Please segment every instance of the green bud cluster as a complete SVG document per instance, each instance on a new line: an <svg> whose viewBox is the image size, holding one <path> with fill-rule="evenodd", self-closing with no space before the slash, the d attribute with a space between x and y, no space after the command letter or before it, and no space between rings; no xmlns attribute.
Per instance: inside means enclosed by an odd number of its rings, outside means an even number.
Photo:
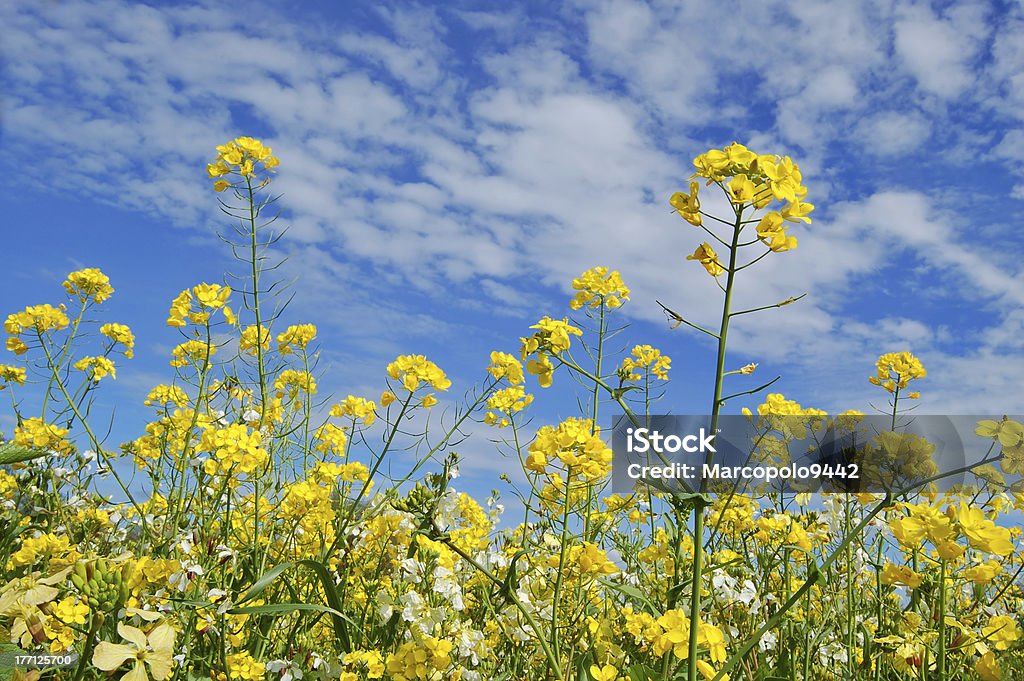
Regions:
<svg viewBox="0 0 1024 681"><path fill-rule="evenodd" d="M397 510L409 512L415 515L419 515L429 510L433 502L434 494L433 490L421 483L417 483L414 487L408 494L405 499L401 499L394 502L393 505Z"/></svg>
<svg viewBox="0 0 1024 681"><path fill-rule="evenodd" d="M98 558L93 560L82 560L76 564L70 577L72 581L82 594L84 600L94 612L112 612L118 609L127 598L129 591L130 566L126 564L118 564L104 558Z"/></svg>

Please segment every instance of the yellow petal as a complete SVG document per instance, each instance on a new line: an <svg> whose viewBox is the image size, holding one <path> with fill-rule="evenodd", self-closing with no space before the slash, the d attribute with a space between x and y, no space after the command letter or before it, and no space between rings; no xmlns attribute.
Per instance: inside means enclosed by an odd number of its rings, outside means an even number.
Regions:
<svg viewBox="0 0 1024 681"><path fill-rule="evenodd" d="M137 650L130 646L122 644L115 644L104 641L98 644L94 651L92 659L92 664L103 671L110 672L115 670L121 666L127 659L134 657Z"/></svg>
<svg viewBox="0 0 1024 681"><path fill-rule="evenodd" d="M127 625L122 622L118 622L117 629L118 633L126 640L134 644L138 650L146 650L147 644L146 636L140 629Z"/></svg>

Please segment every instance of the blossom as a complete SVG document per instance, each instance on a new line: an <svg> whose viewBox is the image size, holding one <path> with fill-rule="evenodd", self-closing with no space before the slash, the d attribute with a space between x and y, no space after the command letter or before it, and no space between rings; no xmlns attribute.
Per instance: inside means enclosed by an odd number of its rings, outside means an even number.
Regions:
<svg viewBox="0 0 1024 681"><path fill-rule="evenodd" d="M86 268L69 274L63 285L68 294L77 297L82 303L90 301L97 303L101 303L110 298L114 290L109 283L109 278L96 268Z"/></svg>
<svg viewBox="0 0 1024 681"><path fill-rule="evenodd" d="M882 584L891 585L903 585L913 588L918 587L923 581L923 577L909 567L901 565L897 565L887 562L882 571L880 578Z"/></svg>
<svg viewBox="0 0 1024 681"><path fill-rule="evenodd" d="M404 387L411 392L415 391L420 385L425 383L431 385L434 389L445 391L451 386L451 382L438 366L421 355L406 355L397 357L387 368L387 372L390 378L402 381Z"/></svg>
<svg viewBox="0 0 1024 681"><path fill-rule="evenodd" d="M282 333L277 336L278 348L279 353L283 355L292 353L295 348L301 349L305 349L315 337L318 330L314 324L291 325Z"/></svg>
<svg viewBox="0 0 1024 681"><path fill-rule="evenodd" d="M669 202L672 207L676 209L676 212L692 225L697 226L702 226L702 217L700 213L700 204L698 196L699 183L694 181L690 183L690 192L687 194L680 192L674 193L670 198Z"/></svg>
<svg viewBox="0 0 1024 681"><path fill-rule="evenodd" d="M118 622L117 631L129 644L116 644L105 641L99 643L93 653L92 662L98 669L107 672L115 671L128 660L133 660L133 668L121 678L125 681L147 681L151 676L154 681L161 681L170 675L173 665L174 641L175 633L173 627L167 622L160 623L147 635L140 629ZM148 664L150 674L145 670Z"/></svg>
<svg viewBox="0 0 1024 681"><path fill-rule="evenodd" d="M87 372L90 380L97 382L108 375L112 378L116 378L116 369L112 361L105 357L84 357L72 366L77 370Z"/></svg>
<svg viewBox="0 0 1024 681"><path fill-rule="evenodd" d="M869 382L882 387L892 394L898 389L906 388L909 381L925 377L927 373L918 358L908 352L895 352L881 355L876 363L877 371L875 376L869 377Z"/></svg>
<svg viewBox="0 0 1024 681"><path fill-rule="evenodd" d="M1001 669L992 651L988 651L978 659L975 665L975 671L982 681L1002 681L1002 674Z"/></svg>
<svg viewBox="0 0 1024 681"><path fill-rule="evenodd" d="M73 452L73 446L65 439L69 431L56 425L48 424L42 419L37 417L23 419L21 424L15 429L14 441L17 446L42 450L47 450L65 454Z"/></svg>
<svg viewBox="0 0 1024 681"><path fill-rule="evenodd" d="M995 615L990 618L988 624L982 628L982 634L995 650L1008 650L1014 642L1021 638L1022 633L1015 619L1006 615Z"/></svg>
<svg viewBox="0 0 1024 681"><path fill-rule="evenodd" d="M981 509L961 503L956 516L961 530L975 548L1001 556L1009 556L1014 550L1010 537L1010 531L1006 528L1000 527L986 518L984 513Z"/></svg>
<svg viewBox="0 0 1024 681"><path fill-rule="evenodd" d="M716 277L725 272L725 267L719 262L718 257L714 250L709 243L704 242L690 255L685 259L698 261L712 276Z"/></svg>
<svg viewBox="0 0 1024 681"><path fill-rule="evenodd" d="M264 351L269 350L270 336L270 331L263 325L258 326L252 325L243 329L239 343L239 350L253 356L257 356L258 348Z"/></svg>
<svg viewBox="0 0 1024 681"><path fill-rule="evenodd" d="M597 665L591 665L589 669L591 681L614 681L618 676L618 671L613 665L607 664L602 667Z"/></svg>
<svg viewBox="0 0 1024 681"><path fill-rule="evenodd" d="M231 182L222 178L235 173L249 181L260 171L256 164L262 165L262 170L272 172L279 164L279 159L273 155L270 147L264 145L261 141L251 137L242 136L216 147L218 154L214 162L207 165L207 175L214 180L214 190L220 192L232 186ZM263 180L269 181L269 177Z"/></svg>
<svg viewBox="0 0 1024 681"><path fill-rule="evenodd" d="M586 271L572 281L572 287L578 292L570 302L570 309L578 310L586 306L593 309L600 308L603 303L609 310L621 306L622 302L629 299L630 289L624 284L618 271L609 271L608 268L599 266Z"/></svg>
<svg viewBox="0 0 1024 681"><path fill-rule="evenodd" d="M24 386L26 379L26 369L22 367L17 367L8 365L0 364L0 390L2 390L8 385L15 384Z"/></svg>
<svg viewBox="0 0 1024 681"><path fill-rule="evenodd" d="M123 345L125 349L122 353L130 360L133 356L133 350L135 343L135 339L134 335L129 327L125 325L116 323L108 323L100 326L100 334L110 339L113 343Z"/></svg>
<svg viewBox="0 0 1024 681"><path fill-rule="evenodd" d="M361 419L367 427L372 426L375 420L376 405L373 401L363 398L349 395L342 402L331 407L330 411L330 415L334 417L341 417L346 416L354 419Z"/></svg>
<svg viewBox="0 0 1024 681"><path fill-rule="evenodd" d="M490 354L490 364L486 371L496 380L506 379L512 385L520 384L524 382L524 376L522 363L512 355L507 353L495 351Z"/></svg>
<svg viewBox="0 0 1024 681"><path fill-rule="evenodd" d="M635 381L641 380L642 376L637 369L647 369L653 375L662 380L668 380L668 372L671 362L671 358L662 354L660 350L648 345L636 345L631 352L632 356L624 359L618 373L625 378L622 380Z"/></svg>

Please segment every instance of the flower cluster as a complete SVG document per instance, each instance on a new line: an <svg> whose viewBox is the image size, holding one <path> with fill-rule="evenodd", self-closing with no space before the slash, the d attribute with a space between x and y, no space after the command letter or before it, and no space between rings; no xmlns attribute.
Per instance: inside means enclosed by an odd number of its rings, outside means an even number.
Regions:
<svg viewBox="0 0 1024 681"><path fill-rule="evenodd" d="M279 159L272 155L272 148L265 146L260 140L242 136L217 147L218 154L214 163L208 164L207 173L211 179L215 179L214 186L215 191L221 192L233 186L232 182L221 178L227 177L235 173L249 182L259 170L260 165L264 171L271 171L279 165Z"/></svg>
<svg viewBox="0 0 1024 681"><path fill-rule="evenodd" d="M882 387L891 394L906 388L911 380L925 377L927 373L918 358L908 352L897 352L882 354L877 361L877 374L869 377L869 382ZM914 399L919 398L919 393L912 392L905 395L909 398Z"/></svg>
<svg viewBox="0 0 1024 681"><path fill-rule="evenodd" d="M520 356L522 360L527 362L527 370L530 374L537 375L540 387L551 387L554 367L549 357L557 356L570 348L570 336L582 336L582 330L569 324L568 319L555 320L545 315L537 324L529 327L538 331L530 338L521 338L521 349ZM533 355L536 359L527 359Z"/></svg>
<svg viewBox="0 0 1024 681"><path fill-rule="evenodd" d="M603 305L610 309L614 309L621 306L623 302L629 300L630 290L623 282L619 271L611 271L607 268L598 266L586 271L572 281L572 288L578 292L570 303L570 309L577 310L586 307L597 309Z"/></svg>
<svg viewBox="0 0 1024 681"><path fill-rule="evenodd" d="M649 345L636 345L631 352L631 357L624 358L618 374L626 381L640 381L643 377L639 370L645 370L662 380L668 380L668 372L671 362L671 358L662 354L660 350Z"/></svg>
<svg viewBox="0 0 1024 681"><path fill-rule="evenodd" d="M572 417L555 426L544 426L538 431L534 440L530 446L526 464L528 470L538 473L547 473L549 466L557 462L572 473L580 475L588 480L596 480L605 476L610 470L612 451L600 437L599 430L594 428L592 421Z"/></svg>
<svg viewBox="0 0 1024 681"><path fill-rule="evenodd" d="M114 291L107 276L98 269L94 268L87 268L69 274L63 285L68 294L77 298L83 303L90 302L101 303L109 299Z"/></svg>
<svg viewBox="0 0 1024 681"><path fill-rule="evenodd" d="M739 217L747 206L759 211L775 201L783 202L782 206L763 215L756 227L757 238L773 252L782 252L796 248L797 238L786 233L786 222L812 222L808 215L815 206L803 201L807 191L799 167L787 156L760 155L735 142L722 149L712 149L694 159L695 177L707 178L707 184L716 183L722 187ZM670 199L670 205L688 222L696 226L703 226L698 197L698 182L691 182L689 193L676 192ZM714 276L718 276L724 269L709 244L705 243L689 259L697 260Z"/></svg>
<svg viewBox="0 0 1024 681"><path fill-rule="evenodd" d="M7 349L18 355L24 354L29 348L21 336L31 330L38 334L49 333L55 331L59 331L68 327L69 321L63 306L56 308L48 304L29 306L23 311L9 315L4 325L4 329L9 335L6 344Z"/></svg>
<svg viewBox="0 0 1024 681"><path fill-rule="evenodd" d="M172 303L166 325L173 327L184 327L189 322L196 324L205 324L210 318L213 311L223 309L225 317L229 323L233 323L234 316L230 308L226 304L232 292L230 288L217 284L203 284L183 290Z"/></svg>

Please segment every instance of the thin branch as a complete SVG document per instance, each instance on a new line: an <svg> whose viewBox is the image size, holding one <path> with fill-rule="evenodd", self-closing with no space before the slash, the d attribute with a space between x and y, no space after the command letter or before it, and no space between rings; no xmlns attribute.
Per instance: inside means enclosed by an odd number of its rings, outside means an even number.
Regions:
<svg viewBox="0 0 1024 681"><path fill-rule="evenodd" d="M685 324L695 329L707 334L716 339L720 338L717 334L700 326L685 320L682 316L668 308L659 301L656 301L670 319L676 323L670 328L676 328L681 324Z"/></svg>
<svg viewBox="0 0 1024 681"><path fill-rule="evenodd" d="M719 404L724 404L729 400L745 395L753 394L761 391L769 387L781 379L781 375L777 377L765 384L753 389L737 393L724 397L719 400Z"/></svg>
<svg viewBox="0 0 1024 681"><path fill-rule="evenodd" d="M791 304L805 297L808 293L804 293L795 297L791 297L785 300L775 304L758 307L731 313L731 316L736 316L774 308L777 308Z"/></svg>

